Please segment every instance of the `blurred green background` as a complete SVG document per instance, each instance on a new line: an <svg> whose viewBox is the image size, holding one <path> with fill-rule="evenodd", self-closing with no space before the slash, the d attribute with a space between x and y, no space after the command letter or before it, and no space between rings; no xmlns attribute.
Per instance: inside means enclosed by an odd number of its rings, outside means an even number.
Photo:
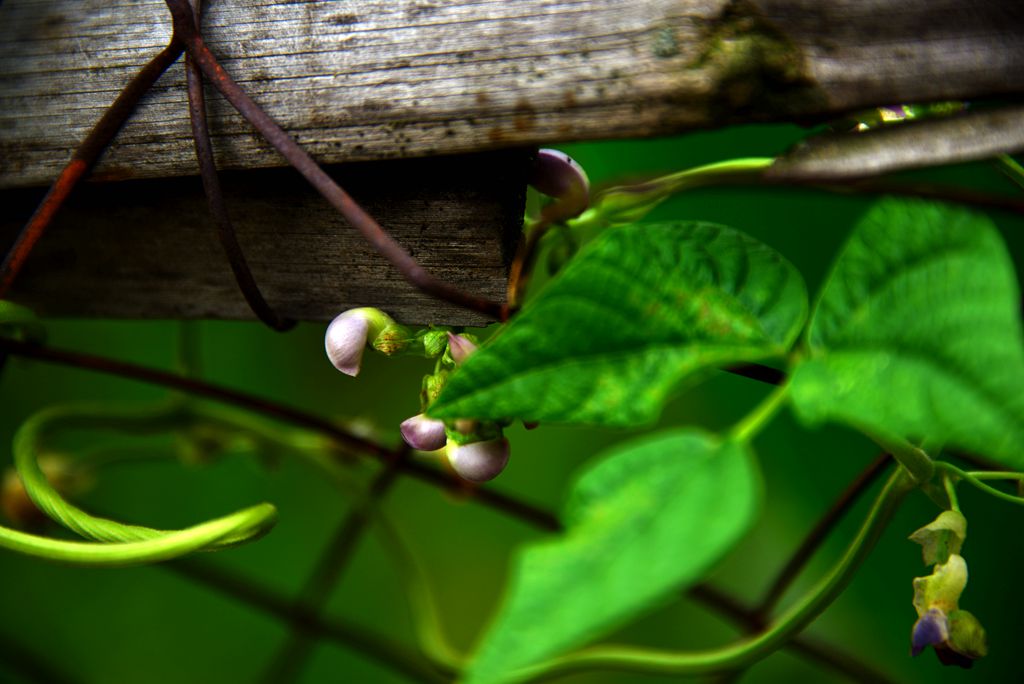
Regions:
<svg viewBox="0 0 1024 684"><path fill-rule="evenodd" d="M65 567L2 552L0 556L0 681L26 681L11 663L17 651L29 651L74 682L248 682L258 680L288 634L288 627L264 613L159 566L106 570ZM989 632L990 655L969 672L942 667L931 653L910 659L912 577L928 573L908 535L939 512L922 494L911 496L848 591L808 631L858 655L898 682L1020 682L1018 659L1024 625L1024 593L1016 582L1024 573L1024 544L1020 542L1024 511L962 487L962 506L971 526L964 552L972 575L961 605L979 617ZM239 452L202 468L173 460L172 438L130 441L142 453L169 456L109 467L82 500L86 507L126 521L169 527L189 525L263 500L278 505L281 520L269 536L253 544L199 558L293 597L354 501L307 465L288 458L269 468ZM205 322L199 324L204 378L335 419L368 418L386 441L397 442L399 421L417 412L419 381L432 362L369 355L358 380L335 373L322 353L323 325L304 324L282 336L253 323ZM753 602L828 505L876 455L874 444L846 429L805 430L785 413L756 440L768 491L763 517L743 543L713 572L713 583ZM445 629L459 648L471 647L501 596L510 557L518 546L542 534L495 511L404 477L382 504L424 563L441 606ZM797 265L813 292L870 198L781 189L715 189L690 192L659 207L651 219L700 219L732 225L773 246ZM737 157L779 154L807 132L792 126L758 126L646 141L566 145L562 148L581 162L596 185ZM512 461L493 486L555 511L579 467L606 446L632 437L636 432L544 426L534 431L511 428ZM145 402L168 396L163 389L83 371L12 358L0 378L0 435L6 444L25 417L54 402L106 399ZM364 537L324 611L412 645L413 635L403 585L390 558L371 534ZM63 321L49 323L51 344L173 369L178 334L175 322ZM721 645L738 634L728 623L685 599L656 611L612 637L619 640L678 649ZM766 393L766 386L724 373L674 399L654 429L686 423L722 429L740 417ZM303 671L301 682L402 682L405 678L344 646L321 640ZM847 682L782 650L742 675L744 682ZM796 587L805 587L835 560L865 511L865 500L829 540ZM1009 191L1007 181L987 163L929 172L932 177ZM1024 264L1024 219L992 211L1021 274ZM610 672L565 678L573 682L654 682L667 678ZM367 459L352 466L357 477L368 482L377 466ZM82 435L82 448L99 438Z"/></svg>

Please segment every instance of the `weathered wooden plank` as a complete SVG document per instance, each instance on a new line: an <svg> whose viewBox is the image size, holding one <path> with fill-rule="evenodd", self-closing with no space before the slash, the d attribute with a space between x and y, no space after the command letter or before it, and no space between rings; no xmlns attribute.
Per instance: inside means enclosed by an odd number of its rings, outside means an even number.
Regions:
<svg viewBox="0 0 1024 684"><path fill-rule="evenodd" d="M830 133L808 138L777 160L765 174L767 178L778 181L811 181L824 182L857 179L907 169L971 161L1024 151L1024 106L1017 105L958 114L929 120L905 122L865 132L836 134Z"/></svg>
<svg viewBox="0 0 1024 684"><path fill-rule="evenodd" d="M319 159L329 162L431 155L564 140L655 135L730 122L787 118L813 119L829 113L882 104L1024 93L1024 3L1002 0L520 0L352 0L344 2L284 2L272 0L218 0L209 6L203 32L228 71ZM169 19L162 0L7 0L0 5L0 186L40 184L48 181L133 71L168 41ZM107 178L189 175L194 167L185 113L182 69L178 64L163 79L98 170ZM279 166L280 160L219 98L213 98L213 127L218 161L228 168Z"/></svg>
<svg viewBox="0 0 1024 684"><path fill-rule="evenodd" d="M253 318L231 274L208 212L198 177L84 184L38 246L13 288L11 298L50 316L158 318ZM385 309L401 322L481 325L490 319L431 299L413 288L291 168L223 173L224 193L242 245L255 277L272 308L298 320L327 320L346 308L371 305ZM504 299L508 265L523 213L527 152L507 151L476 155L354 164L327 170L372 212L425 268L469 291L500 300ZM42 193L36 189L0 190L0 245L8 245Z"/></svg>

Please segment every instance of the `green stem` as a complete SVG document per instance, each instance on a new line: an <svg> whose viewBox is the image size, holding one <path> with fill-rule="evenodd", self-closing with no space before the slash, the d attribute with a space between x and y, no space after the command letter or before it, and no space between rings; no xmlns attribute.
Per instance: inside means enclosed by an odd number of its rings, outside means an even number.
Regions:
<svg viewBox="0 0 1024 684"><path fill-rule="evenodd" d="M859 531L841 559L826 576L811 589L802 600L787 610L763 633L721 648L703 651L677 652L614 645L600 646L582 650L521 673L526 678L537 680L551 676L596 669L611 669L681 675L694 675L728 671L747 667L770 654L809 624L835 600L849 582L874 545L905 495L914 488L914 484L903 470L897 470L889 479L874 503Z"/></svg>
<svg viewBox="0 0 1024 684"><path fill-rule="evenodd" d="M55 540L0 527L0 547L55 561L87 565L123 565L166 560L202 549L210 550L228 547L255 539L266 533L276 522L276 510L271 504L260 504L218 519L182 530L162 530L126 524L88 514L65 500L48 481L36 460L43 436L53 430L76 429L113 429L138 432L154 432L182 427L194 419L177 401L171 401L141 410L94 404L51 407L32 416L23 423L15 436L13 448L15 464L28 495L37 506L54 520L82 536L102 543L75 542Z"/></svg>
<svg viewBox="0 0 1024 684"><path fill-rule="evenodd" d="M1011 156L1007 154L1001 154L996 157L996 161L1001 171L1013 182L1024 190L1024 167Z"/></svg>
<svg viewBox="0 0 1024 684"><path fill-rule="evenodd" d="M947 462L942 461L935 464L936 468L946 472L951 473L987 493L1005 501L1019 505L1024 505L1024 498L1001 491L987 484L981 479L1015 479L1019 481L1024 478L1024 474L1019 473L991 472L970 472L962 470Z"/></svg>
<svg viewBox="0 0 1024 684"><path fill-rule="evenodd" d="M373 513L374 527L382 547L391 555L405 585L413 624L420 650L435 666L451 674L458 672L465 665L466 657L451 645L446 636L435 597L425 569L396 524L384 510L377 508ZM340 490L355 499L361 496L361 485L334 459L327 457L322 448L306 448L311 445L303 445L295 450L296 455L331 479ZM249 418L248 414L239 414L238 418Z"/></svg>
<svg viewBox="0 0 1024 684"><path fill-rule="evenodd" d="M950 504L950 510L960 513L960 509L956 492L954 477L950 477L947 472L943 477L943 485Z"/></svg>
<svg viewBox="0 0 1024 684"><path fill-rule="evenodd" d="M935 472L935 463L926 452L902 439L885 437L881 435L863 431L865 435L889 453L911 476L918 486L925 485L931 481ZM947 502L938 502L944 509Z"/></svg>
<svg viewBox="0 0 1024 684"><path fill-rule="evenodd" d="M379 510L376 517L379 541L392 556L405 584L418 643L424 654L434 663L452 673L460 671L465 665L466 657L452 646L446 637L435 598L424 569L418 557L413 553L392 520Z"/></svg>
<svg viewBox="0 0 1024 684"><path fill-rule="evenodd" d="M644 183L609 188L596 198L593 206L577 218L566 221L568 225L576 231L602 225L637 221L659 204L674 194L699 187L749 182L760 177L761 173L776 160L770 157L734 159L705 165L663 176Z"/></svg>
<svg viewBox="0 0 1024 684"><path fill-rule="evenodd" d="M57 540L0 527L0 547L47 560L90 566L121 566L162 561L167 560L224 543L225 539L236 538L244 531L250 539L261 534L276 521L276 510L272 505L264 503L239 511L227 516L185 529L142 541L113 543L64 541Z"/></svg>
<svg viewBox="0 0 1024 684"><path fill-rule="evenodd" d="M965 471L972 477L979 480L1000 480L1019 481L1024 480L1024 473L1009 471Z"/></svg>
<svg viewBox="0 0 1024 684"><path fill-rule="evenodd" d="M730 439L746 443L753 439L763 428L767 426L784 404L788 397L790 384L787 382L775 387L760 404L759 404L730 430Z"/></svg>

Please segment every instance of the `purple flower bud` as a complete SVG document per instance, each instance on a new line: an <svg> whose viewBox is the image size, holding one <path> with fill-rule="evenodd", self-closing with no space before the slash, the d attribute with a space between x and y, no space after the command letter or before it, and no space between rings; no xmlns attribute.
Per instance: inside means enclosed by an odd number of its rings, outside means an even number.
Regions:
<svg viewBox="0 0 1024 684"><path fill-rule="evenodd" d="M558 213L568 219L583 212L588 207L590 185L587 175L582 167L565 153L551 149L540 149L527 182L542 193L557 199L562 208Z"/></svg>
<svg viewBox="0 0 1024 684"><path fill-rule="evenodd" d="M461 365L469 355L476 351L478 346L464 336L455 334L448 332L449 347L452 358L456 365Z"/></svg>
<svg viewBox="0 0 1024 684"><path fill-rule="evenodd" d="M943 644L949 639L949 626L946 614L941 610L933 608L920 617L913 627L912 636L912 655L917 656L928 646L938 646Z"/></svg>
<svg viewBox="0 0 1024 684"><path fill-rule="evenodd" d="M370 321L364 309L352 309L339 315L329 324L325 336L325 347L326 353L332 364L341 372L354 377L359 373L363 351L367 343L369 333Z"/></svg>
<svg viewBox="0 0 1024 684"><path fill-rule="evenodd" d="M428 418L423 414L419 414L402 422L400 426L402 437L409 446L422 451L432 451L443 448L446 443L445 422Z"/></svg>
<svg viewBox="0 0 1024 684"><path fill-rule="evenodd" d="M508 461L510 453L509 443L505 438L478 442L461 445L450 443L447 449L447 456L451 465L460 477L473 482L484 482L492 479L502 472Z"/></svg>

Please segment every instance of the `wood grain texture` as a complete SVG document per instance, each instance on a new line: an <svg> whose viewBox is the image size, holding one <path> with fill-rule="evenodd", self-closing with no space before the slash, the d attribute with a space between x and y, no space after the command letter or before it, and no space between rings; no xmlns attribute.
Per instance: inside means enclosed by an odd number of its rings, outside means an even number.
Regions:
<svg viewBox="0 0 1024 684"><path fill-rule="evenodd" d="M577 139L649 136L740 121L818 118L826 114L879 104L1024 94L1024 3L1004 0L453 0L341 0L331 1L217 0L211 3L202 29L213 51L248 92L321 161L332 163L441 154ZM168 42L169 18L162 0L7 0L0 5L0 187L46 184L132 72ZM181 64L166 74L100 166L101 178L161 177L193 174L194 161L189 140ZM220 165L231 168L274 167L282 161L216 96L211 107L215 149Z"/></svg>
<svg viewBox="0 0 1024 684"><path fill-rule="evenodd" d="M235 283L209 214L198 177L84 184L34 251L12 292L12 299L30 306L42 315L123 318L254 318ZM291 168L222 173L225 196L241 243L258 284L272 307L286 317L302 320L328 320L346 308L371 305L384 309L402 323L482 325L491 319L432 299L415 290ZM356 164L327 168L429 271L470 291L503 301L512 243L522 222L527 152L504 151L477 155ZM9 244L42 193L40 189L9 189L1 192L0 245Z"/></svg>
<svg viewBox="0 0 1024 684"><path fill-rule="evenodd" d="M864 132L830 133L807 138L787 153L778 158L765 175L769 180L784 181L828 182L863 178L901 170L985 159L1024 151L1024 106L1015 105L887 126Z"/></svg>

